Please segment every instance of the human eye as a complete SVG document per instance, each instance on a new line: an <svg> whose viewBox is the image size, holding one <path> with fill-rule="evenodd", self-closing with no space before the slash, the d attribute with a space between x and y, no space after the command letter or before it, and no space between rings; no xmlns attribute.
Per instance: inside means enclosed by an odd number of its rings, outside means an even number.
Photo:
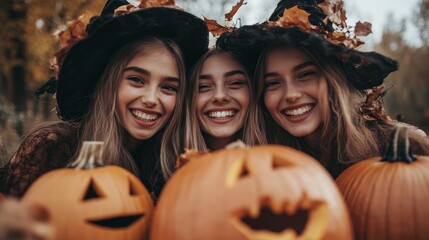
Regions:
<svg viewBox="0 0 429 240"><path fill-rule="evenodd" d="M200 83L198 86L199 93L200 92L204 92L209 91L211 87L210 84L204 83Z"/></svg>
<svg viewBox="0 0 429 240"><path fill-rule="evenodd" d="M243 87L243 86L247 86L248 84L246 80L234 80L229 83L229 87L232 89L239 89Z"/></svg>
<svg viewBox="0 0 429 240"><path fill-rule="evenodd" d="M273 89L279 86L281 82L278 80L274 79L272 80L266 80L264 83L264 90L268 90Z"/></svg>
<svg viewBox="0 0 429 240"><path fill-rule="evenodd" d="M301 80L309 80L316 76L318 73L318 71L316 70L308 70L304 71L298 74L298 79Z"/></svg>
<svg viewBox="0 0 429 240"><path fill-rule="evenodd" d="M139 76L133 75L129 75L131 76L127 76L126 79L134 83L140 84L144 84L145 83L144 78L143 78Z"/></svg>
<svg viewBox="0 0 429 240"><path fill-rule="evenodd" d="M171 93L177 93L179 89L179 87L174 85L168 84L162 87L162 88L167 91Z"/></svg>

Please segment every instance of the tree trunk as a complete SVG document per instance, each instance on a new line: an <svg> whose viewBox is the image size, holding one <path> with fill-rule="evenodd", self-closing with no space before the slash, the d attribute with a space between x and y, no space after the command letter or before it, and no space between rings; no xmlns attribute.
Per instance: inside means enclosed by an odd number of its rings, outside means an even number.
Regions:
<svg viewBox="0 0 429 240"><path fill-rule="evenodd" d="M8 21L3 23L6 30L5 34L3 35L4 47L2 54L5 61L3 68L5 76L6 98L8 102L15 104L15 112L26 112L27 109L26 104L27 93L26 88L26 82L25 80L26 74L25 70L26 56L25 29L26 23L27 8L25 0L6 0L3 5L7 8L4 10L7 16Z"/></svg>

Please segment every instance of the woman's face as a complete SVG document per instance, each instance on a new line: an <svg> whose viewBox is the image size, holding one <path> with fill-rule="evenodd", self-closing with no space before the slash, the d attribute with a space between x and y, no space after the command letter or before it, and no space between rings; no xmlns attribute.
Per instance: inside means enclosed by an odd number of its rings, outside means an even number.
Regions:
<svg viewBox="0 0 429 240"><path fill-rule="evenodd" d="M147 53L138 55L132 59L124 68L117 92L116 109L118 115L123 126L132 139L137 140L144 140L148 139L158 132L165 125L172 115L175 105L177 95L180 83L179 75L179 71L175 60L171 53L163 47Z"/></svg>
<svg viewBox="0 0 429 240"><path fill-rule="evenodd" d="M250 98L249 84L243 66L230 55L226 53L220 53L211 56L205 60L200 72L196 109L200 127L203 132L214 138L228 138L235 137L234 135L243 128L246 119L246 115L248 110Z"/></svg>
<svg viewBox="0 0 429 240"><path fill-rule="evenodd" d="M273 49L267 53L265 65L266 68L264 76L264 102L267 109L277 124L295 137L308 137L314 135L316 131L322 124L321 105L320 101L321 91L321 81L325 81L323 76L320 70L313 60L304 52L295 48L279 47Z"/></svg>

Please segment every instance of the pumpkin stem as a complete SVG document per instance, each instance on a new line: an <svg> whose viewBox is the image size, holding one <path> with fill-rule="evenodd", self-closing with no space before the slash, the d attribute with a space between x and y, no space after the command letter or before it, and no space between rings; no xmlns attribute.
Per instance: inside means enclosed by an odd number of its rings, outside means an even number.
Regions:
<svg viewBox="0 0 429 240"><path fill-rule="evenodd" d="M240 140L237 140L233 142L228 144L228 145L225 146L225 149L240 149L245 148L248 146L245 143Z"/></svg>
<svg viewBox="0 0 429 240"><path fill-rule="evenodd" d="M104 166L104 162L103 161L102 156L104 149L104 142L100 141L84 141L78 156L77 159L68 165L69 168L82 169L93 169L97 167Z"/></svg>
<svg viewBox="0 0 429 240"><path fill-rule="evenodd" d="M411 153L409 140L408 135L408 129L405 127L397 127L391 135L390 141L387 150L383 156L381 161L394 162L398 162L400 161L410 163L416 160L418 158L413 154Z"/></svg>

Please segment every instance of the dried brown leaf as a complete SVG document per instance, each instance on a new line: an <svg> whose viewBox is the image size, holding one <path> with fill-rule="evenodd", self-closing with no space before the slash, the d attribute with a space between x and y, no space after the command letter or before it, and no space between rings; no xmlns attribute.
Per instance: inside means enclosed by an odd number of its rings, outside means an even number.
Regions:
<svg viewBox="0 0 429 240"><path fill-rule="evenodd" d="M247 4L243 1L245 0L239 0L239 2L238 2L232 7L231 11L226 14L225 13L225 18L227 21L231 21L233 17L242 5Z"/></svg>
<svg viewBox="0 0 429 240"><path fill-rule="evenodd" d="M300 9L296 6L293 7L288 9L284 10L283 16L279 18L276 22L276 26L285 27L290 27L295 26L300 28L306 31L310 29L311 25L308 19L308 18L310 14L305 11Z"/></svg>
<svg viewBox="0 0 429 240"><path fill-rule="evenodd" d="M372 29L372 24L368 22L361 23L360 21L356 23L354 32L356 36L366 36L372 33L371 27Z"/></svg>
<svg viewBox="0 0 429 240"><path fill-rule="evenodd" d="M62 47L68 44L70 43L68 42L73 42L76 40L82 39L86 37L86 24L82 21L83 15L82 15L78 17L78 18L68 22L67 25L67 29L58 33L58 36Z"/></svg>
<svg viewBox="0 0 429 240"><path fill-rule="evenodd" d="M151 7L158 7L171 5L175 5L175 0L142 0L138 7L141 9L143 9Z"/></svg>
<svg viewBox="0 0 429 240"><path fill-rule="evenodd" d="M54 54L54 58L51 62L51 67L54 71L54 76L57 77L60 70L61 65L67 53L72 46L79 41L87 36L86 29L86 23L82 22L83 14L77 18L67 23L67 30L62 31L57 34L60 41L61 49Z"/></svg>
<svg viewBox="0 0 429 240"><path fill-rule="evenodd" d="M365 102L360 105L360 110L364 119L371 121L374 120L378 119L385 120L393 120L388 116L385 113L385 112L384 108L382 104L382 96L384 87L382 84L381 86L375 87L368 91L367 93Z"/></svg>
<svg viewBox="0 0 429 240"><path fill-rule="evenodd" d="M204 16L204 21L207 26L209 30L215 37L220 35L226 32L228 32L232 31L232 28L223 26L217 23L217 21L212 19L208 19L205 17Z"/></svg>
<svg viewBox="0 0 429 240"><path fill-rule="evenodd" d="M333 14L334 13L334 9L335 5L331 2L327 0L325 0L319 4L318 5L323 11L327 16L329 16Z"/></svg>

